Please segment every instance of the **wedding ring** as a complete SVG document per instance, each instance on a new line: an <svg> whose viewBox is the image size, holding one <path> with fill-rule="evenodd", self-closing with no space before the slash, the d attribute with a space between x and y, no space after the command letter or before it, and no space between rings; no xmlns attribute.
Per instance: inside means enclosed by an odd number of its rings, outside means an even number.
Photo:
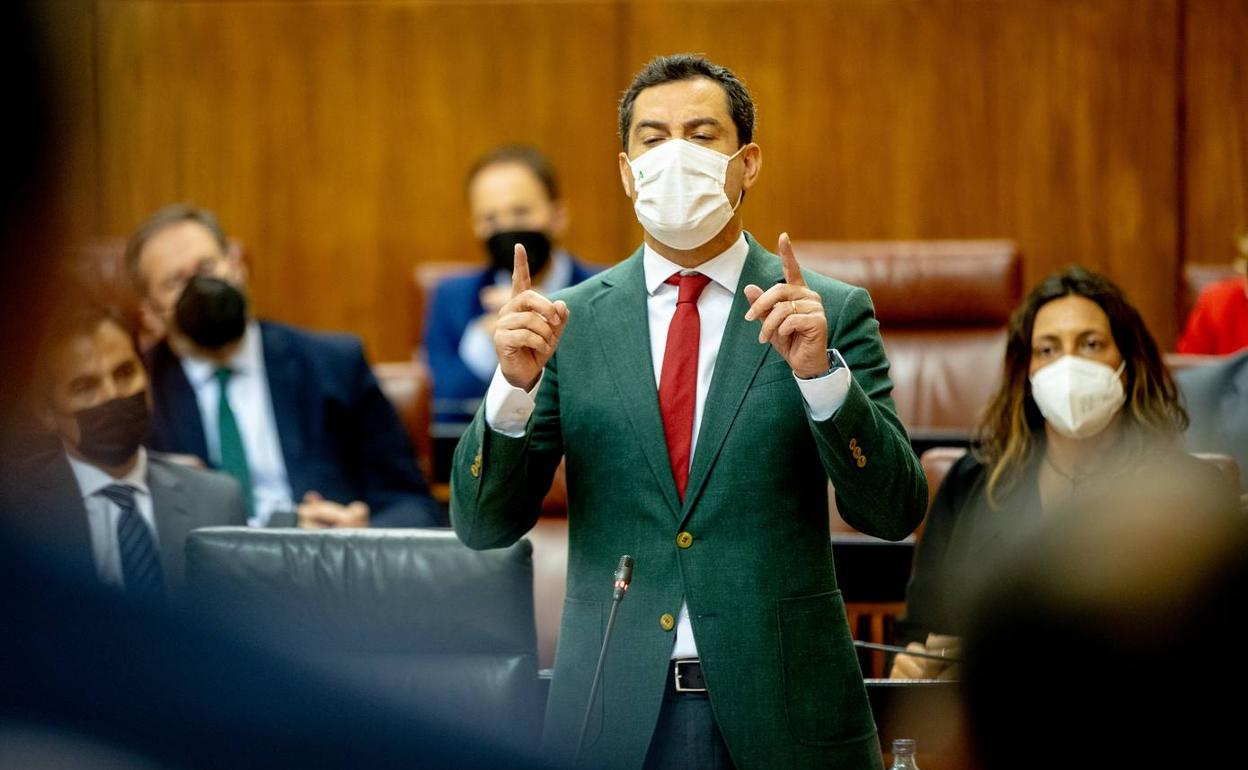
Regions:
<svg viewBox="0 0 1248 770"><path fill-rule="evenodd" d="M797 304L795 300L791 300L790 302L792 314L798 314Z"/></svg>

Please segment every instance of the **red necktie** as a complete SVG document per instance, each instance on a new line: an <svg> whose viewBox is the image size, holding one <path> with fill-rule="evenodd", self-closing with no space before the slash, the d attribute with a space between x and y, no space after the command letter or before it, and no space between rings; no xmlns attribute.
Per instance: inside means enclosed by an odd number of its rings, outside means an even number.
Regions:
<svg viewBox="0 0 1248 770"><path fill-rule="evenodd" d="M680 498L683 502L688 479L697 389L700 321L697 305L698 298L710 281L709 277L697 273L682 275L678 273L668 278L665 282L679 287L676 309L669 328L663 361L659 393L660 408L672 472Z"/></svg>

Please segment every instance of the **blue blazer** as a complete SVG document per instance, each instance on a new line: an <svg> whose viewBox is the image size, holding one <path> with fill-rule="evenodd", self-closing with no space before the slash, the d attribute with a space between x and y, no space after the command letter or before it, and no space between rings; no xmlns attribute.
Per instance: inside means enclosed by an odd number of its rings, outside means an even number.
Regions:
<svg viewBox="0 0 1248 770"><path fill-rule="evenodd" d="M348 335L315 333L276 323L260 322L261 339L273 409L293 499L300 500L309 489L342 505L358 499L369 505L373 526L435 526L441 521L440 509L414 462L411 444L393 407L378 386L358 338ZM147 445L154 450L196 455L211 466L197 400L178 359L163 340L147 356L154 400L151 432Z"/></svg>
<svg viewBox="0 0 1248 770"><path fill-rule="evenodd" d="M424 343L434 382L433 392L435 419L469 421L475 411L475 404L465 410L454 409L456 402L480 400L488 390L489 381L480 379L458 355L461 340L470 323L485 312L480 299L481 291L495 282L493 268L486 269L445 279L437 287L426 318ZM572 258L571 285L578 284L598 271L584 265Z"/></svg>

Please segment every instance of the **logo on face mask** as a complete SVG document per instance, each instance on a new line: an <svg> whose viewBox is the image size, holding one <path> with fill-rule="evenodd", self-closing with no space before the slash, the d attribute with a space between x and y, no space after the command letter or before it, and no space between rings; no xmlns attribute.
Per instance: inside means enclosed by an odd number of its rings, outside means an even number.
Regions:
<svg viewBox="0 0 1248 770"><path fill-rule="evenodd" d="M247 299L241 290L225 280L205 275L196 275L189 280L175 306L174 319L177 327L184 335L201 348L212 350L219 348L240 338L245 331L247 320Z"/></svg>
<svg viewBox="0 0 1248 770"><path fill-rule="evenodd" d="M77 448L83 457L101 466L114 467L121 465L133 456L147 434L150 420L146 391L142 390L132 396L116 398L74 413L79 429L80 437Z"/></svg>
<svg viewBox="0 0 1248 770"><path fill-rule="evenodd" d="M636 196L634 206L637 218L648 233L673 249L688 250L702 246L718 234L732 218L740 201L740 197L735 205L729 200L724 190L728 165L742 150L729 156L684 140L672 139L628 162L633 173Z"/></svg>
<svg viewBox="0 0 1248 770"><path fill-rule="evenodd" d="M550 259L552 245L549 236L542 231L515 231L496 232L484 242L485 248L494 272L511 273L514 263L514 249L517 244L525 246L530 273L535 275L540 272Z"/></svg>
<svg viewBox="0 0 1248 770"><path fill-rule="evenodd" d="M1031 377L1032 395L1047 423L1063 436L1081 439L1097 435L1106 428L1125 402L1126 397L1120 375L1125 370L1125 361L1115 370L1104 364L1073 355L1067 355L1039 370Z"/></svg>

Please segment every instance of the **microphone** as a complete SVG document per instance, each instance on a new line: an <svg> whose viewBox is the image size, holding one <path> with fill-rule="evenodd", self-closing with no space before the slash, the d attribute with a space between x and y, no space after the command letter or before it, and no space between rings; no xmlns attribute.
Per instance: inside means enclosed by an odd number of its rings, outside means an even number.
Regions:
<svg viewBox="0 0 1248 770"><path fill-rule="evenodd" d="M631 583L633 573L634 559L628 555L621 555L614 575L612 604L591 686L584 716L579 732L574 761L574 765L579 764L582 748L603 668L618 608Z"/></svg>
<svg viewBox="0 0 1248 770"><path fill-rule="evenodd" d="M943 654L912 651L900 646L889 645L872 643L863 641L854 640L853 645L857 648L902 654L913 657L945 661L948 663L962 663L960 658Z"/></svg>
<svg viewBox="0 0 1248 770"><path fill-rule="evenodd" d="M618 602L622 599L628 588L631 583L633 571L634 561L631 556L623 555L620 560L615 572L614 578L613 601Z"/></svg>

